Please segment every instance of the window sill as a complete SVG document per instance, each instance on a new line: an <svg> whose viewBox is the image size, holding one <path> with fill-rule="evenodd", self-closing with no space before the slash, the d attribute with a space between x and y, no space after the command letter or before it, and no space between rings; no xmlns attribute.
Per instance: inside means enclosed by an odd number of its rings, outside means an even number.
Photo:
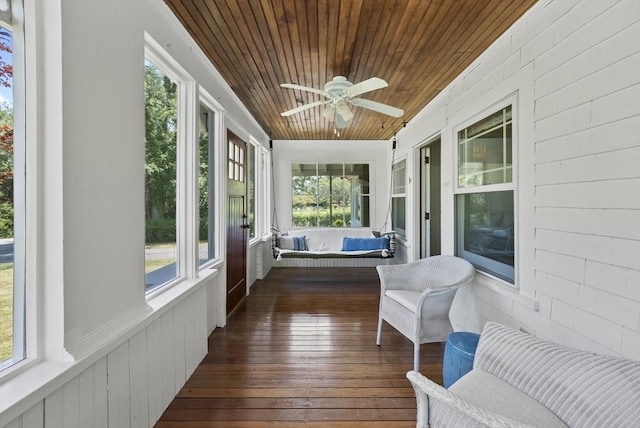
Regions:
<svg viewBox="0 0 640 428"><path fill-rule="evenodd" d="M483 286L501 295L508 297L508 298L533 311L539 311L539 301L523 295L519 291L514 285L500 279L484 272L476 270L476 275L474 281L478 284Z"/></svg>

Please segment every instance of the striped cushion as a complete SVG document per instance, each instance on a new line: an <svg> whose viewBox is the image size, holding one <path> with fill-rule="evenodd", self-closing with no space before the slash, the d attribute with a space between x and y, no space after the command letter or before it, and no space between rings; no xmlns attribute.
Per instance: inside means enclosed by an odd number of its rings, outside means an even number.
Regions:
<svg viewBox="0 0 640 428"><path fill-rule="evenodd" d="M293 241L293 250L298 251L308 251L308 247L306 242L306 238L305 236L302 236L298 237L292 237Z"/></svg>
<svg viewBox="0 0 640 428"><path fill-rule="evenodd" d="M482 408L522 423L538 427L551 428L567 428L567 425L552 412L533 398L497 377L486 372L481 369L474 369L454 383L449 389L458 396Z"/></svg>
<svg viewBox="0 0 640 428"><path fill-rule="evenodd" d="M640 362L583 352L540 339L493 322L488 322L483 330L474 361L474 368L480 368L498 377L534 398L561 418L569 427L621 427L640 426Z"/></svg>

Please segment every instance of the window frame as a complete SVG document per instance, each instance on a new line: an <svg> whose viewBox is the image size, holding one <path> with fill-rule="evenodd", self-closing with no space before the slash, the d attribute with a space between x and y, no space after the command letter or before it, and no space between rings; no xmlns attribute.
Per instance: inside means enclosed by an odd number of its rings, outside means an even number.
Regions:
<svg viewBox="0 0 640 428"><path fill-rule="evenodd" d="M254 245L262 240L266 237L271 237L269 222L270 198L269 200L270 190L269 186L270 162L269 153L267 149L254 138L250 135L248 146L253 146L255 151L254 180L254 218L255 236L249 238L249 246Z"/></svg>
<svg viewBox="0 0 640 428"><path fill-rule="evenodd" d="M208 239L213 240L214 256L198 267L199 272L220 263L223 252L221 242L224 235L224 222L215 220L224 218L222 212L224 199L219 184L225 181L224 173L226 165L225 143L226 139L225 135L226 129L224 125L224 108L216 101L214 97L201 86L198 86L198 106L203 105L214 113L214 128L213 133L209 132L209 149L214 159L209 159L209 214L209 221L213 220L213 227L209 229L210 235ZM198 211L199 191L198 181L199 173L199 168L195 170L196 178L195 190L196 194L196 211ZM196 246L199 244L199 215L196 215L197 225L195 231Z"/></svg>
<svg viewBox="0 0 640 428"><path fill-rule="evenodd" d="M256 190L257 178L257 168L258 148L253 139L251 139L247 144L247 160L246 164L247 188L247 222L249 226L248 231L248 236L249 242L255 241L258 236L257 221L257 194Z"/></svg>
<svg viewBox="0 0 640 428"><path fill-rule="evenodd" d="M458 256L464 258L465 251L460 241L465 238L460 236L460 216L458 206L458 200L461 195L479 194L506 191L513 191L513 244L514 252L513 279L505 278L486 267L497 263L504 266L510 266L504 263L496 262L489 258L487 263L478 263L475 257L470 261L479 271L500 281L512 288L518 288L518 250L519 246L518 219L518 176L519 158L518 154L519 146L518 120L519 116L518 99L516 92L491 105L452 128L453 154L453 177L454 188L453 192L454 202L454 253ZM511 105L511 181L503 183L468 186L460 186L459 180L460 158L458 133L463 130L493 115Z"/></svg>
<svg viewBox="0 0 640 428"><path fill-rule="evenodd" d="M208 130L208 191L207 214L209 226L207 232L208 250L213 252L213 255L204 262L200 264L199 259L199 232L200 226L199 203L200 197L199 190L199 137L198 140L198 151L197 155L198 167L196 171L197 177L197 183L196 187L198 204L197 209L198 213L197 220L198 224L196 228L198 249L198 269L201 271L220 261L221 250L218 237L222 236L221 234L220 221L215 221L220 218L220 201L219 188L216 184L220 182L219 172L222 169L219 164L221 156L220 143L221 139L220 135L223 128L223 109L208 92L201 87L198 87L198 115L200 115L200 108L203 107L213 115L213 119L208 123L214 127Z"/></svg>
<svg viewBox="0 0 640 428"><path fill-rule="evenodd" d="M406 157L399 160L392 165L391 178L391 214L392 230L399 236L406 237L406 225L407 218L406 214L407 182L407 160ZM402 200L404 207L404 228L398 228L395 219L394 204L394 200ZM396 193L396 190L400 188L395 181L400 179L397 173L399 172L399 166L403 164L405 165L400 169L403 171L401 180L403 181L401 188L405 191Z"/></svg>
<svg viewBox="0 0 640 428"><path fill-rule="evenodd" d="M26 80L32 80L35 76L27 74L25 49L26 41L22 0L7 1L7 10L2 12L0 19L2 26L12 33L12 51L13 125L14 218L13 300L12 357L0 362L0 380L8 377L37 359L38 332L36 327L38 318L37 307L37 292L35 288L36 254L33 250L37 237L35 210L27 210L28 206L36 206L36 182L37 150L33 127L27 128L27 117L36 118L33 107L27 108Z"/></svg>
<svg viewBox="0 0 640 428"><path fill-rule="evenodd" d="M146 299L151 299L186 279L196 277L199 271L198 254L198 123L199 98L196 83L186 71L149 35L145 32L145 39L144 60L150 62L168 77L177 84L176 170L176 276L165 282L149 289L145 288Z"/></svg>
<svg viewBox="0 0 640 428"><path fill-rule="evenodd" d="M320 172L320 166L338 165L342 165L342 175L346 177L346 166L351 165L355 166L360 165L366 166L368 170L368 175L369 179L367 183L368 190L366 193L358 192L358 201L354 201L355 199L352 185L349 197L351 206L351 215L349 219L352 225L345 225L340 227L354 228L371 227L372 219L372 211L371 202L373 197L372 188L372 177L373 165L369 162L313 162L305 161L295 162L289 162L289 183L292 184L294 176L293 169L295 165L315 165L315 177L321 177ZM320 216L316 215L316 224L311 226L294 225L294 207L293 198L293 184L290 195L290 210L292 228L302 229L303 228L323 228L327 227L332 228L336 226L323 226L318 224ZM354 213L361 209L361 201L366 198L368 205L368 225L362 225L362 219L354 217ZM318 185L318 194L316 194L316 207L319 207L318 202L320 195ZM357 187L361 187L360 183L357 183Z"/></svg>

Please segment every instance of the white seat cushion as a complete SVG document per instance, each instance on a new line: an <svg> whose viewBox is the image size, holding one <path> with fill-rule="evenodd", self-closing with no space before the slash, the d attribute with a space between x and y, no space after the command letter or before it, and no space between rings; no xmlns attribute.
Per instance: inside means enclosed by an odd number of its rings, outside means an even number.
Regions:
<svg viewBox="0 0 640 428"><path fill-rule="evenodd" d="M397 302L409 310L415 313L417 310L417 305L421 292L417 291L407 290L388 290L385 292L385 296Z"/></svg>
<svg viewBox="0 0 640 428"><path fill-rule="evenodd" d="M553 428L567 428L566 424L554 413L535 399L499 378L479 368L475 368L448 388L457 395L471 402L477 406L511 419L536 427Z"/></svg>

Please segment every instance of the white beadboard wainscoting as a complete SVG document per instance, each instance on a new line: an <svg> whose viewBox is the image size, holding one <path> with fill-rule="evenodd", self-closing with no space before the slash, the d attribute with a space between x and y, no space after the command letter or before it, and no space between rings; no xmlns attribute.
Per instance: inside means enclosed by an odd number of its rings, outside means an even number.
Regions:
<svg viewBox="0 0 640 428"><path fill-rule="evenodd" d="M216 312L216 307L208 307L208 293L217 294L218 275L214 272L184 293L165 305L153 311L145 320L129 330L121 339L104 347L109 350L101 355L89 355L77 363L77 367L90 358L95 361L68 380L57 386L62 375L40 388L44 397L39 399L37 390L14 408L18 409L30 400L36 402L15 416L11 416L11 409L3 414L0 426L4 428L105 427L152 427L207 353L207 340L209 333L207 326L208 312ZM66 373L74 371L74 365Z"/></svg>

